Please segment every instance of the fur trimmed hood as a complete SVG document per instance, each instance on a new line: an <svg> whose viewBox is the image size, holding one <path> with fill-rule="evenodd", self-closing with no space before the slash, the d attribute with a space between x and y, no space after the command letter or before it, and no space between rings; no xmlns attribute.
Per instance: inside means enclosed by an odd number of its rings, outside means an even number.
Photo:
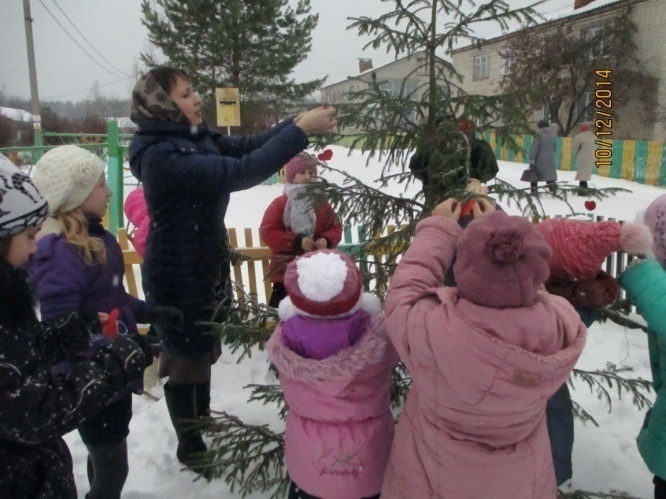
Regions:
<svg viewBox="0 0 666 499"><path fill-rule="evenodd" d="M398 356L389 340L384 327L383 318L375 317L372 322L372 326L359 340L353 347L345 349L337 354L323 360L305 359L289 349L284 345L281 325L278 325L266 345L269 357L282 376L306 383L320 383L328 381L336 381L351 380L362 370L375 365L389 363L394 366L398 360Z"/></svg>

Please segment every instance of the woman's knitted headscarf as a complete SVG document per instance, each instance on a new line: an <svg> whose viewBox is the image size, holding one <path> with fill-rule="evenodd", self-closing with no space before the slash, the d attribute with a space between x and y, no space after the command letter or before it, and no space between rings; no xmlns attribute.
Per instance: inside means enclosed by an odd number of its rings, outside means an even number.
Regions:
<svg viewBox="0 0 666 499"><path fill-rule="evenodd" d="M189 124L189 121L174 101L170 98L169 94L160 84L156 75L160 72L168 71L175 75L183 75L187 77L186 73L176 68L161 67L152 69L137 81L132 92L132 106L130 118L133 122L138 124L143 121L161 121L184 124Z"/></svg>

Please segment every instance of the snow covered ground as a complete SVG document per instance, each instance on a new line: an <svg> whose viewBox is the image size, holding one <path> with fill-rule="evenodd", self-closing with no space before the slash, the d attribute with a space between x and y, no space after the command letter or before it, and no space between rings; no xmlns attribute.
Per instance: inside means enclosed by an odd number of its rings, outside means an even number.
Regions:
<svg viewBox="0 0 666 499"><path fill-rule="evenodd" d="M612 410L583 384L578 382L571 396L599 421L599 427L577 421L574 451L574 474L571 489L610 492L625 492L633 497L652 498L652 477L642 462L635 445L635 439L644 418L644 412L633 406L630 397L613 395ZM134 413L128 438L130 470L123 497L127 499L214 499L237 498L221 479L208 483L203 480L194 481L196 474L183 470L175 457L176 440L164 401L157 401L145 395L134 397ZM249 391L242 388L247 384L271 382L265 353L258 351L240 364L226 351L213 369L212 409L228 411L249 423L268 423L277 430L283 425L275 410L257 403L248 403ZM634 368L636 377L650 378L646 335L642 332L629 330L612 323L595 323L589 330L587 345L577 367L585 369L603 368L607 363ZM662 189L619 180L593 176L591 187L623 187L632 191L598 202L594 214L630 221L655 198L666 192ZM282 185L268 185L233 194L226 219L228 227L257 229L267 205L282 192ZM368 183L379 176L381 166L374 158L366 168L366 158L356 152L349 156L343 147L331 147L334 152L330 165L345 170ZM87 453L76 431L65 436L74 457L75 476L80 498L88 491L85 462ZM524 164L500 162L499 178L520 187L526 186L518 181ZM545 196L544 207L549 215L567 214L568 210L564 203ZM576 212L586 213L583 197L572 197L570 201ZM575 172L559 172L559 179L574 183ZM386 191L396 194L401 191L401 187L389 186ZM163 394L162 388L160 384L151 391L158 396ZM419 187L413 184L404 195L412 195ZM335 174L323 172L324 176L335 182ZM507 212L518 214L516 206L508 206ZM269 497L265 494L251 497Z"/></svg>

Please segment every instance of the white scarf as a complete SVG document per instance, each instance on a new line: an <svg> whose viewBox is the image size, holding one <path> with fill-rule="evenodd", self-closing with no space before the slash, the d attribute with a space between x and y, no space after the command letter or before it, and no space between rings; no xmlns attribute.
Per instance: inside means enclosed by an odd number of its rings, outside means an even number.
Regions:
<svg viewBox="0 0 666 499"><path fill-rule="evenodd" d="M306 183L300 184L292 184L286 183L284 187L284 192L288 198L283 217L284 224L294 232L309 238L313 238L315 229L316 219L316 214L312 198L307 195L307 190L310 186Z"/></svg>

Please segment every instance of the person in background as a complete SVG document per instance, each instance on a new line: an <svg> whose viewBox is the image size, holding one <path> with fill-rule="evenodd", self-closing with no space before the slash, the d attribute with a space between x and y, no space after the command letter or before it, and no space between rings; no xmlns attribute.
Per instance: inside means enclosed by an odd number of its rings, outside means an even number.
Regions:
<svg viewBox="0 0 666 499"><path fill-rule="evenodd" d="M286 295L283 281L285 268L295 257L316 249L334 249L340 242L342 235L342 227L336 214L328 202L316 200L307 194L309 186L316 180L318 160L310 154L302 152L285 165L285 180L284 193L273 201L266 210L261 223L259 231L262 240L271 249L270 272L270 280L273 290L268 304L275 309Z"/></svg>
<svg viewBox="0 0 666 499"><path fill-rule="evenodd" d="M137 253L143 257L145 252L150 225L150 218L148 215L147 207L143 191L143 187L139 186L127 195L123 208L129 222L134 225L136 229L132 232L132 243Z"/></svg>
<svg viewBox="0 0 666 499"><path fill-rule="evenodd" d="M412 378L412 386L399 419L381 494L384 499L412 497L471 498L491 497L555 499L557 492L546 422L546 401L568 377L584 347L586 330L572 306L562 298L550 294L542 287L549 274L550 247L527 219L495 211L487 199L478 199L473 206L474 219L464 231L458 224L461 207L455 199L447 199L417 225L413 242L398 264L384 304L386 330ZM443 278L457 253L454 271L457 287L442 287Z"/></svg>
<svg viewBox="0 0 666 499"><path fill-rule="evenodd" d="M40 323L37 318L27 273L24 269L36 248L36 236L48 214L48 204L29 177L0 154L0 276L0 351L2 355L0 366L0 496L4 498L42 498L75 499L77 495L69 449L61 437L101 411L114 399L142 380L144 369L152 363L152 354L140 337L119 337L113 341L103 336L99 316L95 313L73 312L52 323Z"/></svg>
<svg viewBox="0 0 666 499"><path fill-rule="evenodd" d="M429 147L419 147L410 159L409 167L414 177L421 181L423 185L423 191L428 192L430 188L436 193L435 197L441 200L456 189L461 190L473 179L477 179L480 183L486 183L495 177L499 170L496 158L490 144L475 135L476 124L472 121L464 119L456 121L454 117L449 115L436 121L441 133L441 139ZM438 176L434 180L430 178L429 168L433 164L437 170ZM445 164L449 169L448 171L444 168ZM469 166L467 164L469 153Z"/></svg>
<svg viewBox="0 0 666 499"><path fill-rule="evenodd" d="M284 282L288 296L279 303L280 322L266 345L269 358L277 370L288 408L285 433L285 460L291 483L288 499L326 499L378 498L392 442L394 427L391 405L392 371L398 359L383 326L380 301L373 295L363 292L360 272L349 256L333 250L318 250L304 255L291 262L285 271Z"/></svg>
<svg viewBox="0 0 666 499"><path fill-rule="evenodd" d="M537 173L539 180L530 184L532 194L536 194L539 181L545 181L550 191L555 193L556 187L557 175L555 158L556 144L556 139L551 130L547 120L540 120L537 124L537 133L531 144L529 154L530 165L534 167Z"/></svg>
<svg viewBox="0 0 666 499"><path fill-rule="evenodd" d="M645 416L645 420L637 438L637 443L640 454L649 470L654 475L654 499L666 499L666 308L664 304L666 300L666 194L658 197L650 204L644 214L644 222L650 230L654 240L647 253L651 258L635 260L619 277L620 284L626 291L629 298L635 302L638 311L647 323L647 336L653 387L656 394L656 400Z"/></svg>
<svg viewBox="0 0 666 499"><path fill-rule="evenodd" d="M575 179L579 181L579 186L583 189L587 189L589 180L591 179L592 173L596 163L595 151L596 149L596 136L591 130L591 126L584 122L580 127L580 133L574 137L572 145L572 151L576 160L577 171ZM580 190L578 195L585 196L584 191Z"/></svg>
<svg viewBox="0 0 666 499"><path fill-rule="evenodd" d="M220 339L209 324L214 315L216 306L215 288L228 289L220 280L229 274L229 263L226 259L225 244L226 230L224 219L231 193L256 186L272 175L297 154L309 146L308 134L328 134L336 128L335 109L329 106L319 107L285 120L263 133L246 137L226 136L210 130L202 119L201 100L186 72L178 68L163 66L149 70L133 88L131 119L139 126L130 144L130 169L142 184L151 222L143 263L143 285L148 303L152 305L171 305L179 308L186 318L183 329L163 325L154 327L164 346L158 369L160 377L170 377L164 388L165 398L178 441L176 456L181 463L191 467L197 464L201 455L207 448L200 431L191 421L210 414L211 365L221 354Z"/></svg>
<svg viewBox="0 0 666 499"><path fill-rule="evenodd" d="M45 153L33 168L33 181L49 203L50 213L38 235L37 251L28 270L39 300L42 319L51 321L61 319L79 311L107 314L119 327L119 332L138 335L137 323L164 323L175 327L182 326L182 313L174 307L149 307L142 301L128 294L123 286L124 266L122 251L114 236L102 227L102 218L106 212L111 192L106 183L104 173L105 163L93 153L72 144L55 148ZM79 426L79 433L88 451L88 476L91 487L86 499L119 498L128 474L127 441L132 410L132 393L128 391L93 417L88 419ZM136 392L141 393L141 387L137 387Z"/></svg>

